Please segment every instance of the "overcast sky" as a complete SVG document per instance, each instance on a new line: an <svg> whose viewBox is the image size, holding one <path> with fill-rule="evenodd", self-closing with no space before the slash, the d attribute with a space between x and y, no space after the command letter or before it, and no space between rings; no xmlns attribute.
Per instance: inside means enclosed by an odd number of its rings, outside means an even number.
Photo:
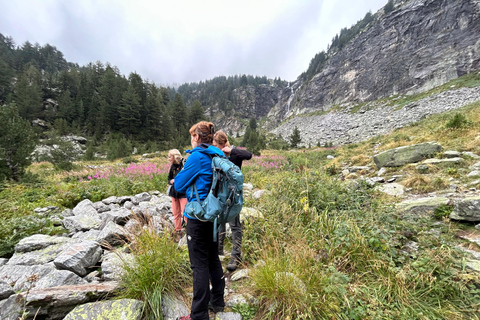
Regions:
<svg viewBox="0 0 480 320"><path fill-rule="evenodd" d="M368 11L374 13L386 4L387 0L173 0L67 0L0 0L0 32L5 36L11 36L17 45L27 42L53 45L64 54L66 60L81 65L98 61L116 66L127 76L131 72L136 72L144 79L159 85L172 85L211 79L217 76L231 76L244 74L271 78L280 77L285 80L292 81L308 68L309 63L316 53L326 50L332 39L343 27L349 27L364 17Z"/></svg>

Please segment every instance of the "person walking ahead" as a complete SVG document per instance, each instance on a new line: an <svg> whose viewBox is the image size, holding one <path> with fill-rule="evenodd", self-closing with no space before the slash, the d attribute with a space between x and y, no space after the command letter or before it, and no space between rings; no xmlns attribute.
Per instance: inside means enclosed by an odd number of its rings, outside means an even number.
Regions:
<svg viewBox="0 0 480 320"><path fill-rule="evenodd" d="M216 312L223 311L225 304L224 300L225 280L221 263L217 251L217 244L213 239L213 233L214 227L213 222L202 222L184 212L184 215L188 218L187 227L187 237L189 257L193 275L193 297L190 315L179 319L209 320L208 308ZM205 199L209 191L213 175L211 161L211 156L215 155L224 156L222 151L211 145L215 131L213 123L202 121L192 126L190 130L192 150L186 150L190 155L184 165L183 170L179 172L175 179L174 187L179 192L186 192L188 202L198 201L192 184L196 186L200 202ZM209 282L211 282L212 288L210 291Z"/></svg>
<svg viewBox="0 0 480 320"><path fill-rule="evenodd" d="M229 159L232 162L241 169L243 160L250 160L253 154L246 150L233 147L230 146L226 133L222 131L217 131L214 136L213 145L222 150ZM233 221L229 222L230 227L232 231L232 249L230 261L227 265L227 270L231 271L235 271L241 261L241 246L243 235L242 226L240 220L240 215L237 215ZM226 231L226 225L222 224L219 228L218 243L218 255L224 255L224 243Z"/></svg>
<svg viewBox="0 0 480 320"><path fill-rule="evenodd" d="M183 167L182 161L183 159L180 152L176 149L171 149L168 154L168 160L171 164L168 175L169 195L172 201L172 210L174 217L174 223L176 231L176 239L177 243L183 236L182 229L182 221L184 209L187 202L186 195L185 193L177 192L174 187L175 179L176 176L180 171Z"/></svg>

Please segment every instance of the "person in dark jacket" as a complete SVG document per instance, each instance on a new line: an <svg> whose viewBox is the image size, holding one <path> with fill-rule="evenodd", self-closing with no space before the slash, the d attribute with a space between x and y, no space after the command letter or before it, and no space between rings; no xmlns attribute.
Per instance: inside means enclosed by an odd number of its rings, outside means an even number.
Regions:
<svg viewBox="0 0 480 320"><path fill-rule="evenodd" d="M219 131L215 133L213 144L223 151L230 161L237 165L241 170L242 162L245 160L250 160L252 157L252 153L244 149L236 148L230 145L226 133L222 131ZM229 223L232 233L232 249L230 261L227 265L227 270L232 271L236 270L241 260L241 246L243 235L242 226L240 220L240 215L237 215L235 219ZM224 255L224 243L226 231L226 225L222 224L219 229L218 242L218 255Z"/></svg>
<svg viewBox="0 0 480 320"><path fill-rule="evenodd" d="M190 216L184 211L184 216L188 218L187 227L187 237L189 257L193 275L193 297L190 315L179 319L209 320L208 308L218 312L223 311L225 304L224 300L225 280L221 263L217 251L217 245L213 237L214 227L213 222L204 222ZM211 145L215 131L213 123L202 121L192 126L190 130L192 150L185 151L190 154L185 163L183 168L176 177L174 186L177 192L186 192L188 202L197 201L196 194L192 191L194 183L197 189L199 200L202 201L207 197L213 177L211 156L215 155L224 156L222 151Z"/></svg>
<svg viewBox="0 0 480 320"><path fill-rule="evenodd" d="M168 154L168 160L171 164L170 169L168 175L168 180L169 190L168 194L171 198L172 202L172 210L174 217L174 222L176 233L176 239L177 243L183 236L182 227L182 218L186 203L187 203L186 194L187 193L177 192L173 186L174 186L175 177L180 171L183 167L182 159L181 153L176 149L171 149Z"/></svg>

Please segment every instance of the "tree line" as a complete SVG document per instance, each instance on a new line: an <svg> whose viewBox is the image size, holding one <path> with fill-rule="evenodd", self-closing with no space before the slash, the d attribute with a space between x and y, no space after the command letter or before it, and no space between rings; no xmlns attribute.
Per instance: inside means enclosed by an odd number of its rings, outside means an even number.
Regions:
<svg viewBox="0 0 480 320"><path fill-rule="evenodd" d="M0 175L9 176L26 166L23 162L17 166L14 162L28 154L28 148L13 160L11 150L20 147L10 138L21 132L24 140L32 142L38 139L53 139L62 135L77 134L88 137L89 142L87 155L93 155L92 150L108 150L109 157L121 157L130 154L134 146L141 146L140 152L150 152L175 148L182 149L190 144L188 129L199 120L209 120L210 116L204 112L214 106L225 114L228 108L235 109L234 90L243 86L284 85L285 81L279 78L271 79L246 75L238 75L230 77L217 77L213 79L196 83L183 84L178 88L159 86L152 82L145 80L138 73L134 72L125 77L116 66L97 61L83 66L66 61L61 51L49 44L43 46L26 42L18 47L12 38L0 33L0 104L1 117L9 120L10 126L4 126L2 132L3 138L0 145ZM240 140L238 145L251 147L258 151L266 142L253 124L254 130L248 129L247 139ZM29 148L35 144L27 143ZM32 122L39 125L32 127Z"/></svg>

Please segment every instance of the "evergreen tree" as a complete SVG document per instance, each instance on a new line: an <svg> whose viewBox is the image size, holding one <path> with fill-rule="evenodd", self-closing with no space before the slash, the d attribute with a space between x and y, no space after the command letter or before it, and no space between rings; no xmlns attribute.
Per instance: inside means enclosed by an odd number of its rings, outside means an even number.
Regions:
<svg viewBox="0 0 480 320"><path fill-rule="evenodd" d="M386 14L394 10L394 4L393 0L389 0L385 6L384 9L385 14Z"/></svg>
<svg viewBox="0 0 480 320"><path fill-rule="evenodd" d="M240 81L240 86L244 86L248 85L248 80L245 74L241 76Z"/></svg>
<svg viewBox="0 0 480 320"><path fill-rule="evenodd" d="M0 105L7 100L7 95L11 92L12 80L14 73L7 63L3 60L1 56L0 57Z"/></svg>
<svg viewBox="0 0 480 320"><path fill-rule="evenodd" d="M300 133L299 129L295 126L291 136L290 137L290 144L292 148L296 148L301 141Z"/></svg>
<svg viewBox="0 0 480 320"><path fill-rule="evenodd" d="M257 128L257 123L255 118L251 118L249 122L249 126L252 130L256 130Z"/></svg>
<svg viewBox="0 0 480 320"><path fill-rule="evenodd" d="M62 119L68 122L68 123L72 123L74 119L78 119L77 110L74 105L74 101L72 100L70 91L68 88L67 90L63 92L60 96L58 103L59 103L58 106L57 119Z"/></svg>
<svg viewBox="0 0 480 320"><path fill-rule="evenodd" d="M249 151L256 155L260 155L260 151L263 147L264 149L265 142L265 138L260 135L257 131L257 123L255 118L251 118L245 132L243 139L242 146L246 147Z"/></svg>
<svg viewBox="0 0 480 320"><path fill-rule="evenodd" d="M176 132L175 134L174 143L176 147L180 147L188 142L189 137L188 132L189 127L188 126L188 121L187 112L185 104L181 95L177 93L172 104L170 108L172 120L173 125Z"/></svg>
<svg viewBox="0 0 480 320"><path fill-rule="evenodd" d="M115 130L120 129L116 125L119 116L118 109L122 95L122 91L118 88L117 83L117 75L114 70L114 69L107 65L105 72L100 80L100 86L98 90L100 97L102 114L103 112L105 119L105 123L108 128Z"/></svg>
<svg viewBox="0 0 480 320"><path fill-rule="evenodd" d="M202 120L205 120L204 111L201 104L199 100L195 100L189 111L189 126L190 126Z"/></svg>
<svg viewBox="0 0 480 320"><path fill-rule="evenodd" d="M27 166L31 163L30 156L34 149L36 144L36 136L29 122L21 118L14 103L4 106L0 106L0 180L7 178L18 181Z"/></svg>
<svg viewBox="0 0 480 320"><path fill-rule="evenodd" d="M118 110L119 114L118 124L120 128L120 132L124 133L128 137L135 134L139 132L141 124L139 108L140 108L139 99L136 93L134 88L130 85L127 90L122 96L121 104Z"/></svg>
<svg viewBox="0 0 480 320"><path fill-rule="evenodd" d="M163 124L163 117L165 112L165 108L162 102L159 89L155 85L149 84L147 86L147 92L148 92L145 104L146 117L142 126L142 135L144 140L148 142L152 139L156 140L160 139L161 140L163 139L162 135L161 128Z"/></svg>
<svg viewBox="0 0 480 320"><path fill-rule="evenodd" d="M41 76L37 69L31 64L26 71L21 74L15 86L15 93L13 98L18 107L18 111L20 116L28 120L33 120L42 116L43 100L40 82L41 84Z"/></svg>

